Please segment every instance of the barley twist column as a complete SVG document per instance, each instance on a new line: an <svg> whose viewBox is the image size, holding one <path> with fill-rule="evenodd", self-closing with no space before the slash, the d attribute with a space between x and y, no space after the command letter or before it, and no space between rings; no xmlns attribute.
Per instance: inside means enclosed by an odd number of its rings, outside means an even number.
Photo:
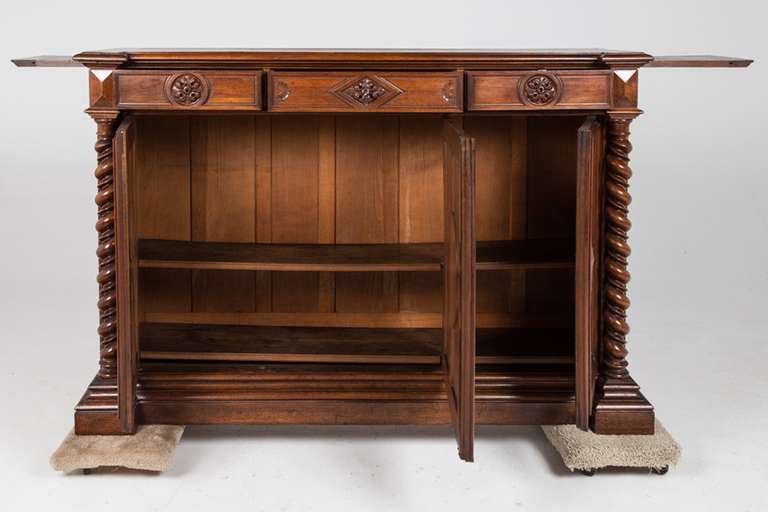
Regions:
<svg viewBox="0 0 768 512"><path fill-rule="evenodd" d="M602 372L605 376L618 379L628 377L626 339L629 329L626 319L626 312L630 305L627 295L627 286L630 279L628 268L628 259L631 251L628 242L628 233L631 227L631 223L628 217L628 210L631 200L628 188L632 173L629 163L629 154L632 148L629 138L629 127L632 117L610 117L608 129L605 188L604 291Z"/></svg>
<svg viewBox="0 0 768 512"><path fill-rule="evenodd" d="M630 278L628 263L630 252L628 234L631 227L628 214L631 197L628 190L632 172L629 165L629 155L632 149L629 139L631 122L640 112L637 108L624 111L608 111L604 185L602 280L602 299L601 326L602 337L599 381L595 406L590 425L593 431L600 434L652 434L654 430L654 414L653 407L642 394L638 385L629 374L627 359L628 352L626 346L628 333L627 312L630 302L627 296L627 289Z"/></svg>
<svg viewBox="0 0 768 512"><path fill-rule="evenodd" d="M97 140L95 146L97 154L97 166L94 174L97 181L97 193L95 198L98 214L96 229L98 236L98 270L97 280L99 288L99 324L98 331L100 343L99 376L105 378L116 377L117 333L117 292L116 277L114 191L114 166L112 141L116 125L116 115L93 116L97 124Z"/></svg>

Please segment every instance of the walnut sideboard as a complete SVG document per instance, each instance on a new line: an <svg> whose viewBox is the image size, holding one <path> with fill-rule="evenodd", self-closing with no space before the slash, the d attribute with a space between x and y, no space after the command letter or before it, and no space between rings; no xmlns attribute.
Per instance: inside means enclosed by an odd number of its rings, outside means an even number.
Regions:
<svg viewBox="0 0 768 512"><path fill-rule="evenodd" d="M88 69L89 114L97 124L96 192L98 247L99 368L74 413L78 434L132 434L140 424L406 424L454 426L461 458L472 461L475 424L571 424L600 433L652 434L654 410L628 372L627 347L630 122L638 116L638 69L642 67L747 67L750 60L719 57L654 57L641 52L594 50L530 51L312 50L155 50L127 49L15 60L18 66L83 66Z"/></svg>

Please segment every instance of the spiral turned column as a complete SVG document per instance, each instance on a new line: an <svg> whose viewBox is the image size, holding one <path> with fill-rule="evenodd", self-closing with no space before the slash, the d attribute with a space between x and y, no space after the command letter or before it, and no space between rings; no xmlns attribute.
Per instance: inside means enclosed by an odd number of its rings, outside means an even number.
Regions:
<svg viewBox="0 0 768 512"><path fill-rule="evenodd" d="M653 407L642 394L639 387L629 374L627 359L628 352L626 346L629 329L627 314L630 302L627 296L627 289L630 277L628 270L628 260L630 253L628 234L631 227L628 214L631 197L628 190L632 172L629 165L629 155L632 149L629 139L631 121L641 112L635 109L624 111L612 111L608 114L604 185L602 284L602 344L598 386L594 410L590 423L591 430L599 434L652 434L654 430L654 414Z"/></svg>
<svg viewBox="0 0 768 512"><path fill-rule="evenodd" d="M114 117L96 117L97 129L97 140L95 144L97 155L97 166L94 174L97 181L97 193L95 198L98 214L96 229L98 236L97 256L99 269L97 279L99 290L98 308L99 312L99 324L98 331L100 342L99 376L105 378L115 377L117 365L117 285L116 280L114 180L114 166L112 141L116 125L116 116Z"/></svg>
<svg viewBox="0 0 768 512"><path fill-rule="evenodd" d="M628 210L631 200L628 188L632 173L629 163L629 154L632 148L629 138L630 133L629 126L633 118L629 116L609 118L606 161L605 196L604 280L603 343L602 370L603 376L619 379L628 377L626 339L629 329L625 314L631 303L627 296L627 286L630 280L630 274L628 270L628 259L631 251L628 242L628 233L631 227L631 223L628 217Z"/></svg>

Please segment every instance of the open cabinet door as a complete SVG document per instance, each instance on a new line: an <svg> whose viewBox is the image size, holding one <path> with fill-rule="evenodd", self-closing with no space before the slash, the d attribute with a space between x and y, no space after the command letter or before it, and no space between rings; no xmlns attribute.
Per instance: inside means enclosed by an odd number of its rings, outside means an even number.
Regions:
<svg viewBox="0 0 768 512"><path fill-rule="evenodd" d="M117 280L118 286L116 292L117 322L117 367L118 415L123 431L132 434L136 429L136 395L138 366L137 318L136 299L138 276L136 245L136 238L133 233L132 210L131 205L135 203L129 198L133 190L136 131L135 120L130 115L119 125L113 140L114 181L115 199L114 203L115 233L116 244L115 251Z"/></svg>
<svg viewBox="0 0 768 512"><path fill-rule="evenodd" d="M450 120L445 120L443 129L445 213L444 218L445 234L443 334L443 362L452 419L458 443L459 456L464 460L473 461L473 452L475 417L474 410L475 364L475 227L474 208L475 194L474 139L467 136Z"/></svg>
<svg viewBox="0 0 768 512"><path fill-rule="evenodd" d="M576 425L583 430L588 430L589 420L593 405L597 376L599 320L599 271L598 264L600 257L600 187L604 148L603 125L593 116L587 118L578 131L576 242L575 277L576 407Z"/></svg>

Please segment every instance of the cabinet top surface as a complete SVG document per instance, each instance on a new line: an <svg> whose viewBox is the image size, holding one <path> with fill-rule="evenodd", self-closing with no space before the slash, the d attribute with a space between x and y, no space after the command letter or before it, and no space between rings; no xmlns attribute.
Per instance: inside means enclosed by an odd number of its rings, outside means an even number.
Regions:
<svg viewBox="0 0 768 512"><path fill-rule="evenodd" d="M240 49L153 49L131 48L81 52L74 56L45 56L15 59L14 64L25 67L68 66L139 68L196 66L201 67L259 67L270 66L299 68L326 67L479 68L496 69L534 67L561 68L633 68L649 65L672 67L742 67L750 64L751 60L713 56L663 57L655 58L647 53L596 48L586 49Z"/></svg>

